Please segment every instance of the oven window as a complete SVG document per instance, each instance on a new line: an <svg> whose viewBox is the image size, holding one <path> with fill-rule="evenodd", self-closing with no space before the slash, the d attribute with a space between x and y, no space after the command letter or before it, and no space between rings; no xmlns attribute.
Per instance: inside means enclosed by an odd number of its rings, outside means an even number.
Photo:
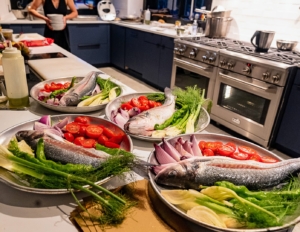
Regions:
<svg viewBox="0 0 300 232"><path fill-rule="evenodd" d="M256 95L228 85L222 83L221 86L218 101L218 105L254 121L263 125L265 121L270 102L270 100L261 97Z"/></svg>
<svg viewBox="0 0 300 232"><path fill-rule="evenodd" d="M184 88L188 86L193 86L197 85L197 87L203 90L203 89L207 90L205 92L205 96L206 98L209 81L209 78L206 77L190 71L177 67L176 72L175 82L175 86L182 88Z"/></svg>

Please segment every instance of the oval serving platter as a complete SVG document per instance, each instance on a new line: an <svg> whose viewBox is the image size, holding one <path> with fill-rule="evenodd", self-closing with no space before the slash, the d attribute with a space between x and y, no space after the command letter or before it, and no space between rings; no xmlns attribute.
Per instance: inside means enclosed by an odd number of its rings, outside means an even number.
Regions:
<svg viewBox="0 0 300 232"><path fill-rule="evenodd" d="M290 231L289 228L296 224L300 222L300 216L288 223L282 226L278 227L273 227L257 229L239 229L225 228L221 228L202 222L196 220L186 215L187 214L170 203L161 195L160 191L166 189L173 189L156 184L155 179L155 174L149 169L148 174L150 181L150 183L158 197L162 200L164 204L168 206L174 212L184 218L187 222L187 227L193 232L205 231L240 232L285 232ZM198 142L202 140L207 141L220 141L224 143L231 142L235 143L238 146L244 145L253 148L262 156L270 156L275 158L279 160L283 160L282 158L271 152L259 146L244 140L229 136L225 135L209 133L196 134L195 132L195 136ZM180 137L186 140L190 138L191 134L186 134L167 139L167 141L171 142L176 140ZM148 162L154 164L158 164L153 150L149 155Z"/></svg>
<svg viewBox="0 0 300 232"><path fill-rule="evenodd" d="M122 103L129 101L130 99L138 97L143 95L152 94L156 92L143 92L141 93L133 93L120 96L108 103L105 109L105 114L108 120L112 121L111 116L111 112L118 109ZM202 107L200 113L199 119L196 128L195 133L198 133L202 131L209 125L210 121L210 117L207 111ZM126 130L126 133L130 135L131 137L146 141L156 142L160 142L162 138L152 137L140 135L133 134Z"/></svg>
<svg viewBox="0 0 300 232"><path fill-rule="evenodd" d="M15 179L14 174L0 167L0 180L6 184L16 189L27 192L42 194L63 194L70 192L66 189L48 189L34 188L30 187L16 178ZM91 120L91 124L101 124L110 129L118 133L122 132L126 135L123 140L120 146L124 150L132 152L133 146L131 138L121 128L109 121L98 117L88 116ZM0 144L4 145L8 144L10 140L18 131L23 130L32 130L35 120L32 120L16 125L3 131L0 135ZM57 115L51 116L52 123L55 123L65 118L65 117L69 117L73 121L76 117L81 116L85 116L80 114L63 114L61 115ZM114 177L110 176L98 181L94 184L100 185L105 183ZM89 187L88 185L83 187Z"/></svg>
<svg viewBox="0 0 300 232"><path fill-rule="evenodd" d="M45 84L51 84L51 82L61 83L63 84L67 82L71 82L71 81L73 77L63 77L65 78L60 78L48 80L39 83L33 86L30 91L30 95L36 102L45 107L52 110L67 113L86 113L95 111L100 110L106 107L107 103L98 105L96 106L87 106L83 107L71 106L60 106L48 104L38 99L38 95L40 90L43 89ZM84 77L76 77L76 79L75 84L81 81ZM120 87L121 91L120 95L122 95L123 91L122 86L118 85ZM105 74L103 74L103 76L108 76ZM98 75L101 77L102 74Z"/></svg>

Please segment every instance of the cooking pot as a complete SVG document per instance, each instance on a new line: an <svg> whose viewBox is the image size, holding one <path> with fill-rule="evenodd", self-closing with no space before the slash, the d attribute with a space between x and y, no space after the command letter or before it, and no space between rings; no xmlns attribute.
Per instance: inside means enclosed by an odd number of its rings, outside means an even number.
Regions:
<svg viewBox="0 0 300 232"><path fill-rule="evenodd" d="M296 46L297 46L298 42L296 41L279 40L278 40L276 41L277 47L279 50L288 51L293 51Z"/></svg>
<svg viewBox="0 0 300 232"><path fill-rule="evenodd" d="M251 42L256 49L257 52L267 52L270 47L274 37L275 33L274 31L267 31L257 30L253 35L251 39ZM253 41L255 37L255 42L253 42Z"/></svg>
<svg viewBox="0 0 300 232"><path fill-rule="evenodd" d="M232 20L232 18L226 17L211 17L213 18L208 18L206 19L205 32L205 36L213 38L221 38L226 37L226 35L229 29L230 23Z"/></svg>

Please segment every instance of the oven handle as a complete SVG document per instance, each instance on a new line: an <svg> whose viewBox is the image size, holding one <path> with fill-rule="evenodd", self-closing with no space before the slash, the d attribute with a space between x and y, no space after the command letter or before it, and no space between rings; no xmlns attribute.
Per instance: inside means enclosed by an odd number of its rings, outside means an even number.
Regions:
<svg viewBox="0 0 300 232"><path fill-rule="evenodd" d="M177 61L175 62L178 62L187 66L193 67L195 68L199 68L205 71L210 71L208 70L212 68L210 67L206 67L206 68L202 66L198 65L192 64L190 62L182 60L175 58L173 59Z"/></svg>
<svg viewBox="0 0 300 232"><path fill-rule="evenodd" d="M263 90L267 90L271 87L263 87L258 85L252 84L242 80L238 79L222 73L220 72L219 71L219 75L223 77L237 81L243 83L250 85L254 87L255 87L259 88Z"/></svg>

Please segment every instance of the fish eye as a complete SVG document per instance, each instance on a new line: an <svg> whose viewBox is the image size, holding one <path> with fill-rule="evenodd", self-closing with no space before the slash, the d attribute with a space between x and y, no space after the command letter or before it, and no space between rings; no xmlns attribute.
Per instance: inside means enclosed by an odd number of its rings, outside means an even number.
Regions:
<svg viewBox="0 0 300 232"><path fill-rule="evenodd" d="M175 170L173 170L168 173L168 177L172 177L170 178L175 177L177 176L177 171Z"/></svg>

